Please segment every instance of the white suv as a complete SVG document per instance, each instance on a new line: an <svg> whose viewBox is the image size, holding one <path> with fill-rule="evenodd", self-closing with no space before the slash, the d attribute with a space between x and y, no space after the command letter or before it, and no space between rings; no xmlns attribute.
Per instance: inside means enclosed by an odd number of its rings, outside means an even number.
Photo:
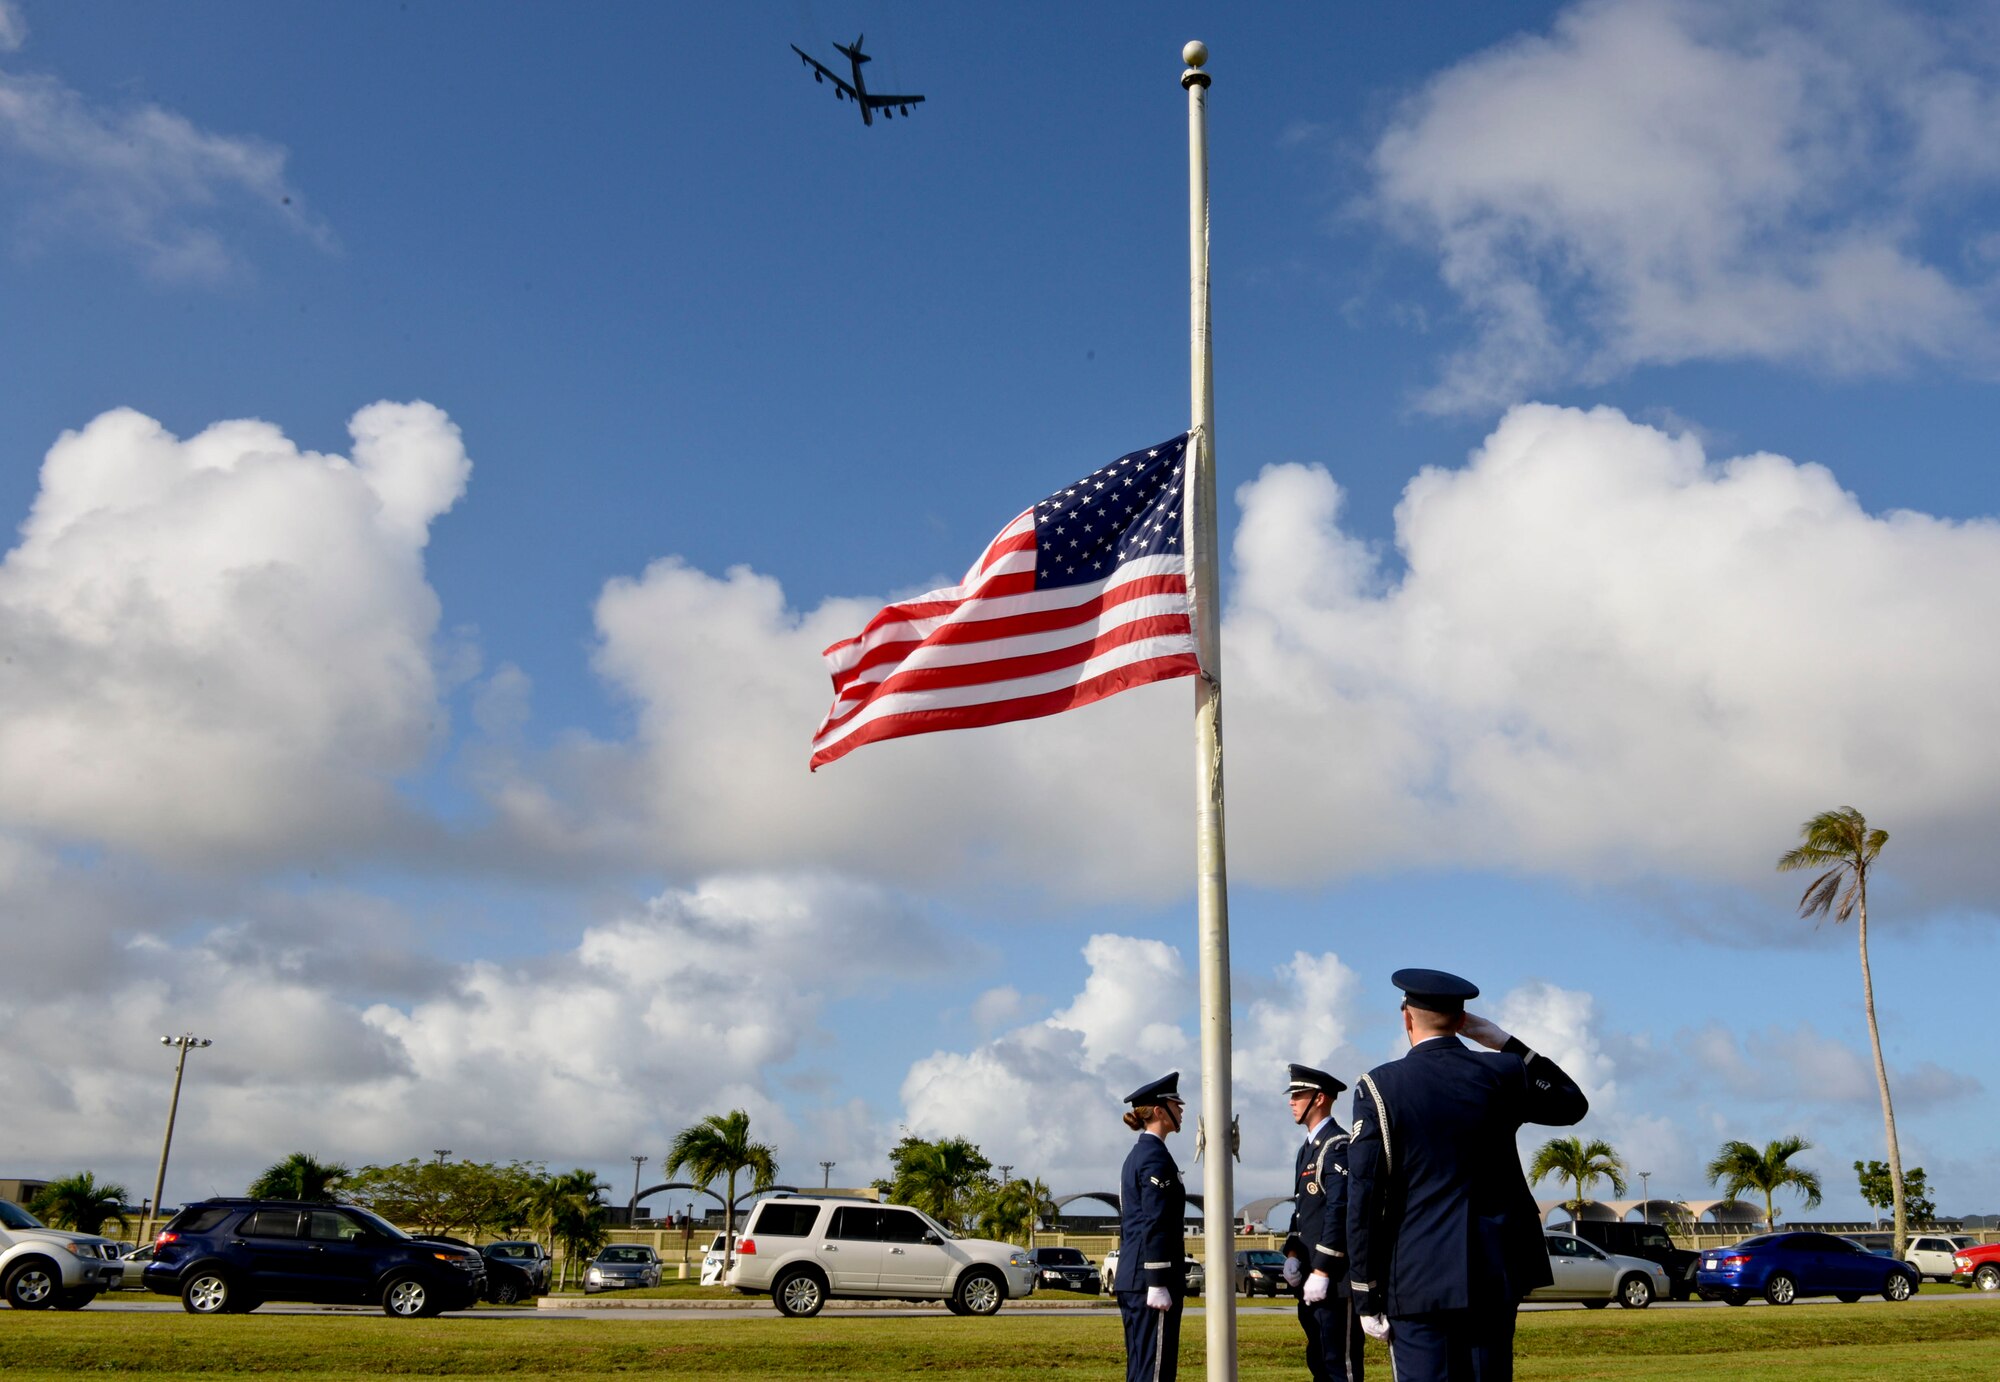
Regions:
<svg viewBox="0 0 2000 1382"><path fill-rule="evenodd" d="M0 1292L14 1309L79 1309L102 1291L119 1287L125 1273L117 1244L101 1237L50 1229L10 1201L0 1200Z"/></svg>
<svg viewBox="0 0 2000 1382"><path fill-rule="evenodd" d="M780 1313L794 1317L813 1317L829 1298L889 1298L944 1301L955 1314L992 1315L1007 1299L1031 1294L1035 1270L1026 1251L1005 1243L957 1237L928 1216L910 1207L839 1198L781 1194L762 1200L739 1239L725 1283L743 1292L772 1295Z"/></svg>

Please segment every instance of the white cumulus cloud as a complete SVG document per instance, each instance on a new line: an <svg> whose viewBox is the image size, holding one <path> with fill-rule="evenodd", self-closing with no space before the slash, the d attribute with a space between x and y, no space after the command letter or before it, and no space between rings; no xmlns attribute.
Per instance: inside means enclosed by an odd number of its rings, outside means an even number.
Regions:
<svg viewBox="0 0 2000 1382"><path fill-rule="evenodd" d="M352 459L302 450L271 424L248 420L217 423L185 441L129 408L106 413L50 448L33 508L0 569L0 704L0 822L56 838L91 841L190 864L222 856L312 852L389 830L403 814L392 795L395 780L424 762L441 724L432 645L440 610L422 569L428 526L462 494L471 468L455 425L430 404L383 402L354 415Z"/></svg>
<svg viewBox="0 0 2000 1382"><path fill-rule="evenodd" d="M1766 360L1846 372L1879 371L1924 358L1990 363L1996 334L1985 286L1956 252L1928 246L1926 215L1991 186L2000 172L2000 82L1975 43L1953 42L1954 26L1877 4L1745 6L1707 0L1589 0L1562 11L1547 34L1514 38L1443 71L1404 105L1374 150L1375 210L1438 256L1443 279L1474 320L1477 337L1425 399L1433 407L1483 409L1572 378L1599 379L1638 365L1700 359Z"/></svg>

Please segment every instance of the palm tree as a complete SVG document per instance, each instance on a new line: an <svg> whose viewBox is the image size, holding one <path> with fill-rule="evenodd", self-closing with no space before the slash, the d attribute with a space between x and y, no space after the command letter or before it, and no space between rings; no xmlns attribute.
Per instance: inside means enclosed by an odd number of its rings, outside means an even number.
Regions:
<svg viewBox="0 0 2000 1382"><path fill-rule="evenodd" d="M1885 830L1870 830L1862 813L1850 806L1821 813L1801 825L1802 844L1782 855L1777 864L1779 870L1823 869L1802 894L1798 909L1801 917L1832 914L1837 924L1856 916L1865 1012L1883 1113L1891 1181L1894 1255L1903 1258L1907 1239L1907 1216L1898 1138L1875 1006L1868 949L1867 879L1869 870L1889 837Z"/></svg>
<svg viewBox="0 0 2000 1382"><path fill-rule="evenodd" d="M247 1194L252 1198L293 1200L312 1202L334 1202L340 1198L340 1188L350 1175L350 1168L340 1163L321 1163L311 1154L296 1151L266 1169L248 1188Z"/></svg>
<svg viewBox="0 0 2000 1382"><path fill-rule="evenodd" d="M90 1235L98 1235L106 1222L115 1219L122 1230L129 1221L123 1209L129 1193L121 1184L96 1182L92 1172L85 1171L49 1182L30 1202L28 1209L52 1226Z"/></svg>
<svg viewBox="0 0 2000 1382"><path fill-rule="evenodd" d="M1537 1151L1529 1171L1530 1182L1537 1183L1553 1174L1576 1185L1576 1195L1569 1205L1572 1215L1572 1229L1580 1217L1588 1185L1600 1179L1608 1181L1615 1195L1623 1195L1627 1189L1623 1177L1624 1163L1611 1145L1598 1138L1585 1143L1578 1135L1550 1139Z"/></svg>
<svg viewBox="0 0 2000 1382"><path fill-rule="evenodd" d="M1805 1196L1805 1208L1811 1210L1821 1203L1821 1181L1815 1172L1788 1164L1791 1157L1813 1145L1794 1134L1768 1143L1761 1154L1753 1145L1736 1139L1724 1143L1706 1169L1707 1180L1722 1187L1724 1195L1733 1199L1746 1189L1759 1190L1765 1198L1767 1230L1775 1230L1774 1193L1781 1189L1795 1189Z"/></svg>
<svg viewBox="0 0 2000 1382"><path fill-rule="evenodd" d="M1041 1217L1053 1212L1052 1196L1043 1181L1016 1178L993 1184L974 1197L973 1205L981 1235L1007 1241L1028 1241Z"/></svg>
<svg viewBox="0 0 2000 1382"><path fill-rule="evenodd" d="M769 1189L775 1182L776 1153L769 1145L750 1141L748 1111L734 1110L726 1114L711 1114L676 1134L666 1159L663 1173L670 1179L685 1169L695 1182L705 1186L719 1176L726 1181L724 1252L725 1277L733 1260L737 1175L746 1169L753 1173L753 1191Z"/></svg>
<svg viewBox="0 0 2000 1382"><path fill-rule="evenodd" d="M559 1285L566 1283L572 1264L595 1252L605 1239L608 1213L600 1192L607 1188L599 1183L595 1173L583 1167L572 1171L538 1176L531 1182L521 1204L522 1217L550 1241L551 1246L560 1246L564 1257Z"/></svg>
<svg viewBox="0 0 2000 1382"><path fill-rule="evenodd" d="M907 1135L890 1154L895 1175L889 1193L891 1201L920 1209L959 1233L969 1229L977 1198L992 1186L991 1163L975 1144L959 1136L931 1142Z"/></svg>

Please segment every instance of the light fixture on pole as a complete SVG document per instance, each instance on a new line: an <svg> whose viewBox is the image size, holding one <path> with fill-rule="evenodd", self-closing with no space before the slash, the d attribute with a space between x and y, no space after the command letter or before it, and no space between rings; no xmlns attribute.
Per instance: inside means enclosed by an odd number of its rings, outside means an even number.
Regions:
<svg viewBox="0 0 2000 1382"><path fill-rule="evenodd" d="M164 1035L159 1039L162 1045L178 1048L176 1072L155 1185L151 1200L152 1210L143 1221L148 1242L151 1238L152 1217L163 1205L162 1192L177 1112L178 1101L184 1074L187 1053L190 1048L206 1048L213 1044L212 1040L190 1034L183 1034L177 1037Z"/></svg>
<svg viewBox="0 0 2000 1382"><path fill-rule="evenodd" d="M1002 1164L997 1167L998 1168L1000 1181L1003 1186L1009 1181L1010 1175L1013 1168L1012 1164Z"/></svg>
<svg viewBox="0 0 2000 1382"><path fill-rule="evenodd" d="M823 1170L823 1189L830 1187L830 1174L831 1170L837 1163L833 1161L825 1160L819 1162Z"/></svg>
<svg viewBox="0 0 2000 1382"><path fill-rule="evenodd" d="M633 1155L629 1158L635 1166L632 1198L628 1207L628 1226L636 1221L636 1215L640 1185L640 1172L643 1165L649 1158L643 1155Z"/></svg>
<svg viewBox="0 0 2000 1382"><path fill-rule="evenodd" d="M1640 1173L1642 1180L1642 1220L1647 1223L1652 1222L1651 1217L1649 1185L1650 1171L1642 1171Z"/></svg>
<svg viewBox="0 0 2000 1382"><path fill-rule="evenodd" d="M436 1160L436 1164L441 1165L445 1163L446 1159L452 1155L452 1149L446 1148L433 1149Z"/></svg>

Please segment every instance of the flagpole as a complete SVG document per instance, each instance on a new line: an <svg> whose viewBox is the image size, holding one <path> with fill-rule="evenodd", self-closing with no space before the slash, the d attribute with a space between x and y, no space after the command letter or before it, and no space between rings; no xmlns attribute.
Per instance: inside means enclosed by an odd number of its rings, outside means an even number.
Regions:
<svg viewBox="0 0 2000 1382"><path fill-rule="evenodd" d="M1192 457L1189 489L1194 620L1201 673L1196 679L1197 797L1197 914L1200 979L1201 1089L1205 1143L1203 1173L1207 1376L1210 1382L1232 1382L1237 1376L1237 1336L1234 1304L1233 1119L1230 983L1223 806L1217 525L1209 297L1209 240L1206 118L1207 46L1197 40L1184 46L1182 83L1189 99L1189 186Z"/></svg>

